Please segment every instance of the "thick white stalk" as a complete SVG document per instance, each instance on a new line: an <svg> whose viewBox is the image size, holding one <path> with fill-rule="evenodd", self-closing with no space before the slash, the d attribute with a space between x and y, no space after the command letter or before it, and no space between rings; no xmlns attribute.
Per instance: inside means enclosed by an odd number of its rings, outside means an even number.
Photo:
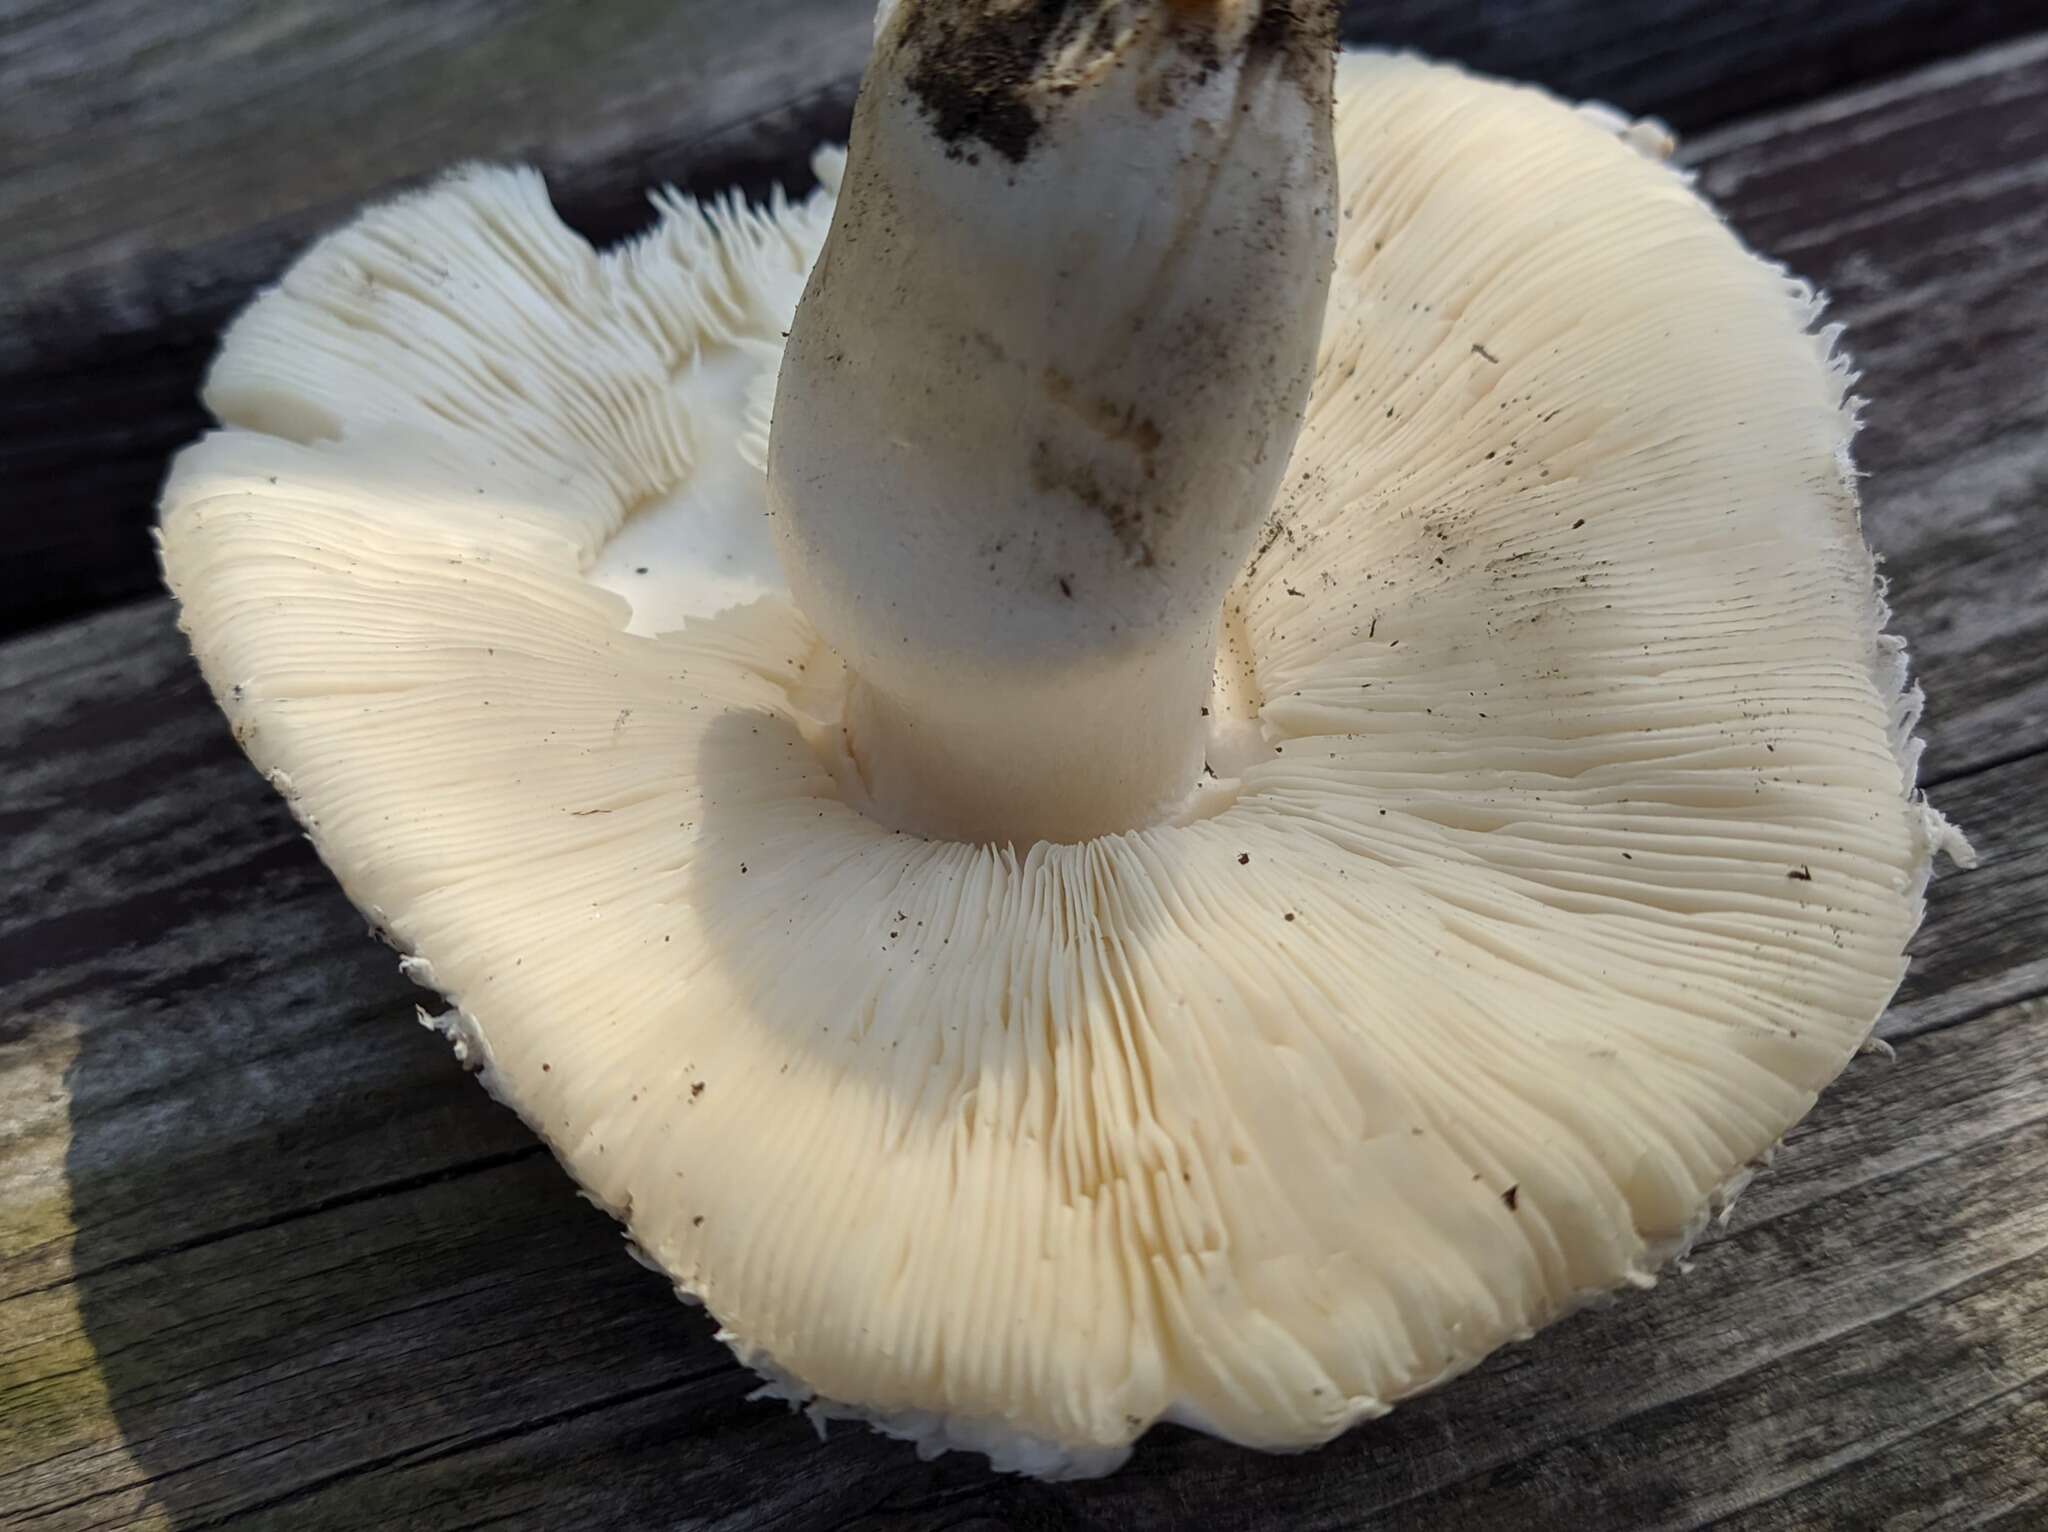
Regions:
<svg viewBox="0 0 2048 1532"><path fill-rule="evenodd" d="M1151 824L1174 813L1199 783L1221 605L1269 508L1301 422L1331 274L1336 190L1330 126L1334 0L903 0L885 22L858 106L837 214L788 338L770 442L770 505L780 554L796 601L853 672L846 738L877 817L917 833L996 842L1071 841Z"/></svg>

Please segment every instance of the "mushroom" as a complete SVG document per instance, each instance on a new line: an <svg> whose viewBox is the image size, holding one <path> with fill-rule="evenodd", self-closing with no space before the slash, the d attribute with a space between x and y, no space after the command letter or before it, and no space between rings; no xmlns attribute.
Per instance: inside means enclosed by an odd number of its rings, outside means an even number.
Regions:
<svg viewBox="0 0 2048 1532"><path fill-rule="evenodd" d="M821 153L816 194L759 208L662 196L652 232L600 253L563 228L534 174L470 168L324 238L230 329L205 395L223 428L180 457L163 496L162 557L200 664L248 753L290 801L343 887L452 1006L434 1024L778 1396L1037 1475L1105 1473L1161 1418L1270 1450L1319 1443L1682 1253L1865 1040L1901 977L1934 852L1968 850L1914 791L1918 705L1857 524L1849 369L1807 288L1747 252L1658 151L1660 131L1415 59L1346 53L1330 72L1334 5L1224 0L903 2L885 11L847 158Z"/></svg>

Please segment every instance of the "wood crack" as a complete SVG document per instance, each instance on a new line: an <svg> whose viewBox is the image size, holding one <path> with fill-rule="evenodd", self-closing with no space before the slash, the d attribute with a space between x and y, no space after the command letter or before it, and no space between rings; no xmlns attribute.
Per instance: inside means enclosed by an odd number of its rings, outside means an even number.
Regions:
<svg viewBox="0 0 2048 1532"><path fill-rule="evenodd" d="M70 1275L59 1280L12 1294L6 1301L13 1302L245 1236L300 1222L329 1212L411 1192L537 1158L546 1153L546 1145L536 1143L324 1198L309 1204L213 1230L190 1238L158 1245Z"/></svg>
<svg viewBox="0 0 2048 1532"><path fill-rule="evenodd" d="M375 1457L254 1503L187 1525L186 1532L211 1532L306 1499L352 1480L400 1466L420 1467L607 1411L675 1392L702 1381L736 1371L740 1364L732 1360L724 1365L663 1382L627 1390L512 1425L460 1439L448 1438Z"/></svg>
<svg viewBox="0 0 2048 1532"><path fill-rule="evenodd" d="M2038 1385L2048 1378L2048 1367L2043 1367L2007 1387L1910 1426L1898 1433L1848 1456L1824 1473L1786 1486L1770 1495L1690 1526L1702 1532L1709 1528L1728 1525L1757 1511L1836 1479L1845 1473L1866 1463L1876 1455L1893 1451L1912 1438L1925 1435L1961 1417L1995 1404Z"/></svg>
<svg viewBox="0 0 2048 1532"><path fill-rule="evenodd" d="M1918 785L1922 791L1931 794L1944 788L1970 781L1991 772L2025 764L2048 753L2048 745L2034 744L2008 752L1979 758L1925 777Z"/></svg>

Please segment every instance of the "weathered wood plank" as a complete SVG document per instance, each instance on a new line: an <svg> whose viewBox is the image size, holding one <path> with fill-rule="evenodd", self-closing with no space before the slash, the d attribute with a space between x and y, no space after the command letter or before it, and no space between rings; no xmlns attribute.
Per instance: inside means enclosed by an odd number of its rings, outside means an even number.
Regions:
<svg viewBox="0 0 2048 1532"><path fill-rule="evenodd" d="M10 82L0 146L0 262L33 292L118 270L145 253L214 249L273 223L338 208L467 156L534 155L567 183L635 193L655 167L709 134L850 80L863 63L875 0L760 0L741 8L701 0L581 7L544 0L202 0L171 13L104 0L58 5L12 0L0 9L0 65ZM1622 8L1575 0L1499 0L1455 9L1408 0L1349 5L1345 33L1354 42L1418 49L1666 117L1688 130L1808 97L2024 31L2048 18L2038 7L1982 0L1872 0L1777 7L1768 29L1709 0L1665 0Z"/></svg>
<svg viewBox="0 0 2048 1532"><path fill-rule="evenodd" d="M1258 1459L1179 1432L1159 1432L1119 1479L1071 1489L993 1480L969 1460L918 1465L903 1448L846 1428L819 1450L804 1422L743 1398L751 1384L656 1278L619 1259L617 1234L407 1016L413 995L333 890L281 807L236 755L159 602L0 646L0 1520L47 1526L371 1525L1104 1526L1693 1524L1718 1511L1763 1528L2007 1513L2017 1527L2041 1510L2043 1178L2048 1175L2048 1005L2005 1003L2048 988L2048 754L2038 753L2040 602L2014 575L2047 474L2037 389L1989 399L1994 431L1980 439L1956 379L2017 379L2048 342L2038 295L1993 285L2001 316L1956 345L1867 296L1886 341L1871 366L1872 534L1930 576L1894 564L1900 623L1928 660L1936 800L1977 837L1986 865L1936 883L1916 969L1887 1025L1901 1058L1858 1062L1684 1275L1653 1295L1582 1315L1374 1428L1302 1459ZM1854 283L1890 272L1928 313L1951 312L1929 247L1968 253L1988 228L2012 248L1954 266L1960 282L2025 275L2039 201L2006 199L1996 166L2038 167L2048 49L2018 49L1709 144L1708 166L1742 169L1732 193ZM1893 178L1888 199L1849 193L1837 156ZM1923 368L1958 455L1913 412Z"/></svg>
<svg viewBox="0 0 2048 1532"><path fill-rule="evenodd" d="M96 1379L126 1444L110 1462L103 1439L41 1441L34 1467L0 1476L0 1504L50 1507L90 1485L100 1493L47 1518L51 1526L119 1526L142 1505L134 1480L180 1525L272 1515L297 1527L465 1522L526 1513L550 1524L649 1524L686 1497L694 1525L827 1527L883 1506L905 1527L952 1525L969 1512L996 1526L1169 1526L1179 1505L1202 1506L1216 1525L1504 1527L1604 1515L1611 1524L1680 1526L1831 1471L1880 1425L1889 1451L1999 1397L2048 1362L2048 1215L2037 1190L2048 1169L2048 1061L2035 1044L2047 1012L2035 1003L1857 1065L1788 1146L1779 1169L1663 1290L1584 1314L1364 1432L1304 1458L1258 1459L1181 1431L1160 1431L1122 1477L1073 1489L994 1478L959 1458L926 1465L865 1432L840 1428L824 1447L781 1409L743 1402L752 1381L729 1366L703 1319L678 1313L659 1280L622 1262L608 1222L573 1203L558 1172L536 1160L247 1232L76 1283ZM46 1368L60 1376L32 1398L51 1416L83 1386L40 1333L8 1362L16 1395Z"/></svg>
<svg viewBox="0 0 2048 1532"><path fill-rule="evenodd" d="M644 186L671 180L695 191L803 180L809 147L844 130L873 0L631 0L595 7L545 0L196 0L171 7L5 0L0 12L0 468L11 558L0 569L0 632L42 622L151 588L155 572L144 534L165 456L202 427L195 390L221 323L312 234L363 202L468 158L520 158L542 165L572 220L602 238L641 222ZM2048 21L2041 0L1871 0L1732 8L1719 0L1495 0L1449 8L1428 0L1360 0L1346 19L1351 38L1429 52L1698 127L2017 34Z"/></svg>
<svg viewBox="0 0 2048 1532"><path fill-rule="evenodd" d="M1849 1461L1828 1476L1802 1485L1781 1497L1723 1522L1729 1532L1800 1532L1817 1526L1856 1526L1872 1506L1883 1506L1883 1525L1898 1532L1963 1525L2005 1532L2035 1532L2048 1522L2048 1488L2040 1465L2048 1460L2048 1378L2036 1377L1881 1452ZM2036 1310L2031 1319L2037 1330L2048 1329L2048 1316Z"/></svg>
<svg viewBox="0 0 2048 1532"><path fill-rule="evenodd" d="M68 629L69 646L39 636L0 653L0 1005L0 1077L48 1100L0 1117L6 1136L56 1133L73 1124L70 1175L93 1178L96 1262L119 1263L155 1248L382 1185L534 1148L518 1123L449 1095L445 1046L422 1030L394 1024L422 994L398 976L392 954L368 939L285 810L227 740L165 605L153 602ZM0 1211L0 1295L46 1284L65 1259L62 1176L36 1187L9 1188ZM252 1180L237 1172L254 1144L275 1149L292 1172ZM103 1051L106 1067L76 1071L79 1050ZM388 1055L393 1067L362 1068L367 1059ZM0 1151L0 1189L14 1155Z"/></svg>

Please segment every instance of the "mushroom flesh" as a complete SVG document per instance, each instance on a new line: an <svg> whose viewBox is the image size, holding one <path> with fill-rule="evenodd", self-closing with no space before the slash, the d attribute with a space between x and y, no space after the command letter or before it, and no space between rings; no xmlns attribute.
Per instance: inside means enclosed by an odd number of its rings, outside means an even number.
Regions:
<svg viewBox="0 0 2048 1532"><path fill-rule="evenodd" d="M1335 5L1252 0L905 1L885 9L848 156L820 154L818 192L758 208L661 196L651 232L601 253L563 227L531 172L466 169L322 239L230 329L205 395L222 428L180 456L163 496L162 557L200 664L246 751L288 798L340 882L451 1007L432 1022L777 1395L1038 1475L1104 1473L1162 1418L1270 1450L1320 1443L1612 1288L1645 1285L1703 1229L1865 1040L1901 977L1934 852L1967 850L1915 792L1917 706L1857 521L1850 371L1807 288L1745 250L1637 124L1405 57L1331 54Z"/></svg>

